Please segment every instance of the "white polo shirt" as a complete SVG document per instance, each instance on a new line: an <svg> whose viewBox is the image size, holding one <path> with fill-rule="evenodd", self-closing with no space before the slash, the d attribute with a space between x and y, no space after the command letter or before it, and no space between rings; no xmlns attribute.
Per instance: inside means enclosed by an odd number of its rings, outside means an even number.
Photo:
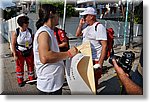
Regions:
<svg viewBox="0 0 150 102"><path fill-rule="evenodd" d="M51 40L50 43L50 48L52 51L59 52L59 49L57 41L54 35L53 29L52 31L49 27L45 26L43 26L39 28L36 33L34 39L33 47L34 55L34 61L36 69L37 79L37 88L42 91L45 92L53 92L60 89L62 87L64 80L64 66L63 61L60 61L56 63L52 63L42 64L39 57L38 45L39 45L37 41L37 39L39 35L42 31L46 31L48 33Z"/></svg>
<svg viewBox="0 0 150 102"><path fill-rule="evenodd" d="M89 42L90 40L91 45L92 55L92 59L99 59L101 54L102 46L100 43L100 40L107 40L106 28L101 24L98 24L97 27L97 31L95 31L95 27L98 22L96 22L92 25L91 26L87 26L84 30L83 28L82 34L83 32L83 43L88 40Z"/></svg>

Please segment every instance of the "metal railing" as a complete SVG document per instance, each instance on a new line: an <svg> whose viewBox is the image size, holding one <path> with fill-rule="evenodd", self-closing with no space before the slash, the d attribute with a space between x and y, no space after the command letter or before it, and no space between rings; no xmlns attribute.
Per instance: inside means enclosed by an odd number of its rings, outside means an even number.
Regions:
<svg viewBox="0 0 150 102"><path fill-rule="evenodd" d="M97 20L107 28L113 28L115 33L115 44L122 44L123 42L124 24L125 26L124 22L115 21L107 20ZM16 21L18 17L19 16L15 17L7 21L2 21L1 24L2 22L1 31L2 35L9 41L11 40L11 32L16 30L15 29L18 27L17 21ZM70 38L76 38L75 35L76 30L79 22L79 18L77 17L70 17L72 18L68 18L66 19L65 28L66 33L67 31L67 36ZM139 24L134 24L134 38L139 36L143 36L143 25ZM29 26L33 31L34 34L36 32L36 28L35 26L37 19L31 19L32 17L31 18L29 17L30 18L29 22ZM130 25L129 21L127 27L128 25L127 33L126 37L129 37ZM60 18L59 24L60 22L60 28L62 25L62 19ZM31 14L30 16L32 16ZM128 41L127 42L128 44Z"/></svg>

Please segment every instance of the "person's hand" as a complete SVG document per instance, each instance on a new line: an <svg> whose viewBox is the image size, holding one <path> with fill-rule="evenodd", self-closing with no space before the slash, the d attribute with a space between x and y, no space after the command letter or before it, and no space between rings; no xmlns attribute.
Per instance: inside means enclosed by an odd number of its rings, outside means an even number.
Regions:
<svg viewBox="0 0 150 102"><path fill-rule="evenodd" d="M79 26L83 26L85 23L85 22L84 18L81 18L79 24Z"/></svg>
<svg viewBox="0 0 150 102"><path fill-rule="evenodd" d="M125 73L121 67L119 67L115 59L112 59L113 64L115 69L118 75L119 73L120 75L127 74L125 75L130 76L126 73Z"/></svg>
<svg viewBox="0 0 150 102"><path fill-rule="evenodd" d="M67 52L69 56L69 57L73 57L74 56L78 53L78 50L75 46L73 47L67 51Z"/></svg>
<svg viewBox="0 0 150 102"><path fill-rule="evenodd" d="M18 58L18 56L14 55L14 60L16 61Z"/></svg>
<svg viewBox="0 0 150 102"><path fill-rule="evenodd" d="M96 70L100 68L102 68L100 64L96 64L92 67Z"/></svg>

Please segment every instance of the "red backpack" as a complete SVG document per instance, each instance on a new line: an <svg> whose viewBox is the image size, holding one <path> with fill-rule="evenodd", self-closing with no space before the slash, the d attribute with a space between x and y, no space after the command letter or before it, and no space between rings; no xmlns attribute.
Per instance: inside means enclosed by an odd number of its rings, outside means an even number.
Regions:
<svg viewBox="0 0 150 102"><path fill-rule="evenodd" d="M107 35L107 50L105 58L106 61L110 56L114 55L113 45L114 43L114 32L113 28L108 28L106 29ZM98 24L101 24L99 23L97 23L95 27L95 31L97 31L97 28Z"/></svg>

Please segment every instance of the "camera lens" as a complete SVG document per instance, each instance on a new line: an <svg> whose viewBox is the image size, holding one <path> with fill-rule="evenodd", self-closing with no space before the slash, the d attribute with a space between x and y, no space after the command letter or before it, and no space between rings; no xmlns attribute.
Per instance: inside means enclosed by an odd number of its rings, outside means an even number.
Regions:
<svg viewBox="0 0 150 102"><path fill-rule="evenodd" d="M135 54L131 51L127 51L123 53L122 57L114 55L109 58L109 63L113 65L112 59L115 59L118 65L119 66L127 73L129 73L132 67L132 64L135 58Z"/></svg>

